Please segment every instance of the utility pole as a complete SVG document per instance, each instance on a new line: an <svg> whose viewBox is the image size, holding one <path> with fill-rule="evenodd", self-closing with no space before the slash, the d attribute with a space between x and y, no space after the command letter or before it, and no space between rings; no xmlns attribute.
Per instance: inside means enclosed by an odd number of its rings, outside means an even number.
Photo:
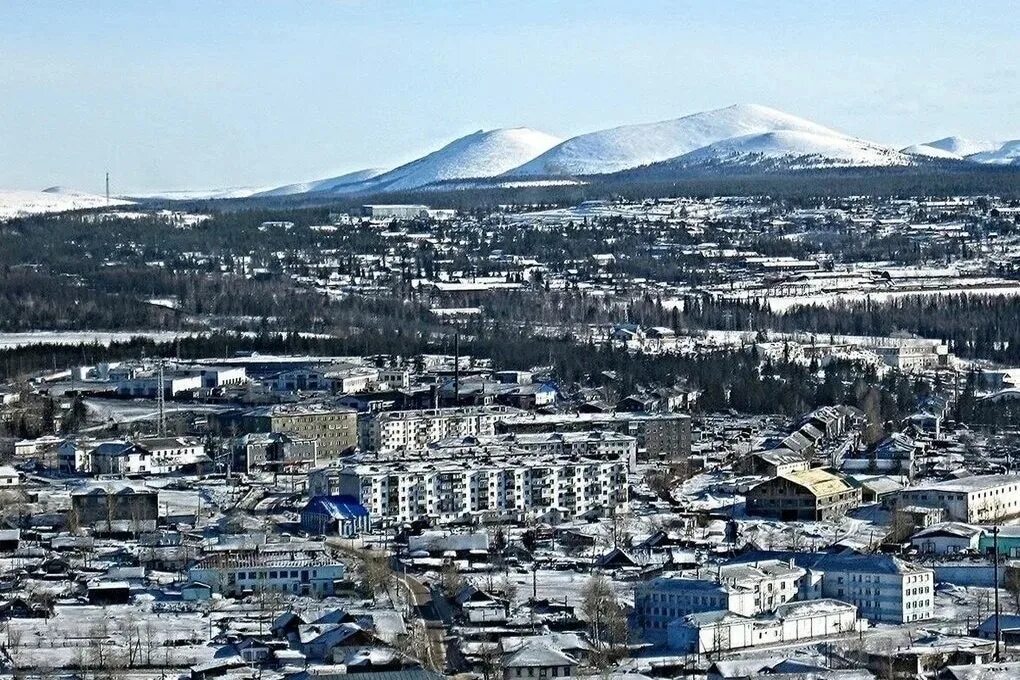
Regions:
<svg viewBox="0 0 1020 680"><path fill-rule="evenodd" d="M998 566L999 565L998 540L999 527L997 523L993 526L993 561L994 599L995 611L994 615L995 621L995 660L1000 661L1000 614L999 591Z"/></svg>
<svg viewBox="0 0 1020 680"><path fill-rule="evenodd" d="M158 366L157 393L158 421L158 436L162 437L166 437L165 400L165 386L164 363L162 358L160 358Z"/></svg>

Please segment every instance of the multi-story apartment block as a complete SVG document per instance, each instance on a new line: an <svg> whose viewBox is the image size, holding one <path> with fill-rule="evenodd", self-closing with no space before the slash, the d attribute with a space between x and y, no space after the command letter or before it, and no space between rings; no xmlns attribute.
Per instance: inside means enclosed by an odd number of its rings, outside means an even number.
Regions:
<svg viewBox="0 0 1020 680"><path fill-rule="evenodd" d="M934 571L889 555L850 553L797 553L754 551L741 556L734 562L753 565L762 560L775 559L790 560L808 572L801 580L797 599L830 598L850 603L858 607L861 616L874 622L901 623L924 620L932 617L934 602Z"/></svg>
<svg viewBox="0 0 1020 680"><path fill-rule="evenodd" d="M677 413L652 414L635 412L617 412L613 413L585 413L552 415L520 413L503 417L497 425L497 432L522 434L527 433L582 431L613 431L634 437L637 442L637 457L642 460L685 461L689 458L691 451L691 419L689 415Z"/></svg>
<svg viewBox="0 0 1020 680"><path fill-rule="evenodd" d="M292 435L297 439L314 440L317 448L317 457L321 460L333 459L352 451L357 445L357 412L350 408L308 405L283 405L257 409L243 414L241 418L241 424L245 432L251 433L262 432L286 433Z"/></svg>
<svg viewBox="0 0 1020 680"><path fill-rule="evenodd" d="M569 457L542 456L522 457L490 456L467 459L455 458L432 461L395 461L343 466L334 474L335 488L331 488L327 474L324 490L322 477L309 483L313 493L336 493L355 497L376 517L389 521L411 521L427 518L448 522L470 518L522 520L556 514L562 517L575 517L589 513L609 514L628 507L627 480L628 464L625 459L605 460L577 456Z"/></svg>
<svg viewBox="0 0 1020 680"><path fill-rule="evenodd" d="M970 523L986 523L1020 514L1020 475L980 475L910 487L900 492L900 504L944 509L949 519Z"/></svg>
<svg viewBox="0 0 1020 680"><path fill-rule="evenodd" d="M753 564L728 564L684 574L662 576L637 586L635 590L635 621L649 641L664 641L670 623L689 614L722 610L748 617L775 610L779 606L797 598L801 581L808 572L789 560L770 559Z"/></svg>
<svg viewBox="0 0 1020 680"><path fill-rule="evenodd" d="M567 432L489 435L454 437L438 441L428 447L429 458L455 456L471 457L490 450L503 450L509 455L530 455L581 456L592 458L616 460L625 459L632 471L636 465L637 441L634 437L614 432L593 431L589 432Z"/></svg>
<svg viewBox="0 0 1020 680"><path fill-rule="evenodd" d="M359 443L363 450L375 452L411 451L424 449L429 444L449 437L494 435L497 420L519 411L503 406L484 406L480 407L448 408L420 410L389 411L364 414L359 422Z"/></svg>

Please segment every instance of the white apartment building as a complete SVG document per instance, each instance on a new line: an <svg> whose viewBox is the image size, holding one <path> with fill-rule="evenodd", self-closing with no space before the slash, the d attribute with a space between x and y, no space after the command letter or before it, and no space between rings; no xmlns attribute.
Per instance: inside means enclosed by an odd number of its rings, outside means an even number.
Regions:
<svg viewBox="0 0 1020 680"><path fill-rule="evenodd" d="M672 622L667 633L667 645L671 650L701 654L818 639L862 630L863 622L859 621L857 606L828 598L806 602L794 602L778 607L774 613L752 618L726 611L715 611L692 614Z"/></svg>
<svg viewBox="0 0 1020 680"><path fill-rule="evenodd" d="M944 509L949 519L967 523L987 523L1020 514L1020 475L980 475L916 486L905 489L900 493L901 504Z"/></svg>
<svg viewBox="0 0 1020 680"><path fill-rule="evenodd" d="M557 513L563 517L574 517L595 511L608 514L615 509L622 511L628 506L627 479L628 465L626 460L611 461L579 457L563 458L550 456L523 458L491 456L487 458L453 459L433 461L399 461L346 465L335 473L335 488L329 492L356 497L374 516L389 521L405 522L426 518L447 522L473 517L518 520L541 517ZM317 492L321 490L321 481L310 482Z"/></svg>
<svg viewBox="0 0 1020 680"><path fill-rule="evenodd" d="M380 384L385 385L390 389L395 389L408 388L410 385L411 372L406 368L402 367L389 367L379 369L378 376L378 380Z"/></svg>
<svg viewBox="0 0 1020 680"><path fill-rule="evenodd" d="M637 439L631 436L614 432L565 432L489 435L453 437L436 442L428 447L429 457L439 455L444 457L453 455L472 456L490 449L502 449L510 453L524 455L583 456L602 459L626 460L631 471L636 467Z"/></svg>
<svg viewBox="0 0 1020 680"><path fill-rule="evenodd" d="M170 437L166 438L144 438L133 442L125 440L67 440L60 445L57 452L59 469L64 472L103 474L169 474L178 471L185 466L205 461L205 445L202 440L192 437Z"/></svg>
<svg viewBox="0 0 1020 680"><path fill-rule="evenodd" d="M748 617L771 611L797 598L801 581L808 572L789 560L767 559L751 564L737 563L705 568L696 572L661 576L635 587L634 607L637 625L649 641L664 642L670 623L691 614L721 610Z"/></svg>
<svg viewBox="0 0 1020 680"><path fill-rule="evenodd" d="M899 623L925 620L933 617L934 597L934 571L889 555L849 553L772 553L765 551L748 553L738 558L740 563L752 565L757 561L776 558L791 559L808 573L801 579L797 600L830 598L854 604L862 617L874 622Z"/></svg>
<svg viewBox="0 0 1020 680"><path fill-rule="evenodd" d="M434 442L451 437L465 436L494 435L497 420L519 411L503 406L472 407L378 412L366 415L359 420L359 445L364 451L383 452L419 450Z"/></svg>

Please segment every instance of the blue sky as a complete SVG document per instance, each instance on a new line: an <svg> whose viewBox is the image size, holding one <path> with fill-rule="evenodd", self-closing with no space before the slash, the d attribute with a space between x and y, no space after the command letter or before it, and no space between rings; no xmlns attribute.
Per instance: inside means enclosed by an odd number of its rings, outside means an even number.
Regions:
<svg viewBox="0 0 1020 680"><path fill-rule="evenodd" d="M766 104L869 139L900 146L952 134L992 139L1020 137L1020 12L1014 2L729 2L583 1L443 2L439 0L358 2L103 1L61 2L6 0L0 4L0 188L37 188L57 184L98 191L108 169L116 191L136 191L279 184L328 176L366 167L397 165L476 129L528 125L563 137L615 125L659 120L740 102Z"/></svg>

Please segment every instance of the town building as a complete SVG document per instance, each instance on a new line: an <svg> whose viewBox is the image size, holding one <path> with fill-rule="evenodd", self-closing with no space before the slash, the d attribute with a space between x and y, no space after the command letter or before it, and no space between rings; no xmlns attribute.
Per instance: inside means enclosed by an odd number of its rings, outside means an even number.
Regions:
<svg viewBox="0 0 1020 680"><path fill-rule="evenodd" d="M502 663L504 680L515 680L519 678L541 678L574 677L579 663L567 654L544 643L539 639L506 656Z"/></svg>
<svg viewBox="0 0 1020 680"><path fill-rule="evenodd" d="M1020 514L1020 475L995 474L991 475L979 475L944 481L922 484L904 489L899 496L900 504L944 509L949 519L972 524L989 523Z"/></svg>
<svg viewBox="0 0 1020 680"><path fill-rule="evenodd" d="M648 641L664 643L670 623L691 614L716 611L726 611L749 617L774 610L778 606L797 598L806 570L789 561L771 559L752 564L728 564L676 575L663 575L635 587L634 603L636 624Z"/></svg>
<svg viewBox="0 0 1020 680"><path fill-rule="evenodd" d="M467 459L480 455L498 452L503 455L514 456L551 455L556 456L583 456L589 458L615 460L622 459L627 461L631 471L636 467L637 442L634 437L613 432L590 431L580 432L488 435L455 437L438 441L428 446L428 457L432 459L457 456Z"/></svg>
<svg viewBox="0 0 1020 680"><path fill-rule="evenodd" d="M691 457L691 418L688 414L670 413L662 414L611 412L605 413L543 414L520 413L503 417L496 426L498 432L522 434L527 433L583 431L613 431L634 437L637 441L637 456L639 460L685 462Z"/></svg>
<svg viewBox="0 0 1020 680"><path fill-rule="evenodd" d="M980 528L956 522L948 522L927 527L913 534L910 538L910 543L923 555L950 555L965 552L977 552L979 548L979 542L983 532Z"/></svg>
<svg viewBox="0 0 1020 680"><path fill-rule="evenodd" d="M691 614L670 623L667 633L667 647L678 652L705 654L770 645L795 643L855 632L862 628L855 605L831 599L820 599L806 602L793 602L779 606L773 613L751 618L725 610L720 610Z"/></svg>
<svg viewBox="0 0 1020 680"><path fill-rule="evenodd" d="M71 512L69 518L69 525L73 530L90 529L99 534L138 534L156 529L159 509L157 490L137 489L127 485L113 484L104 484L72 492L71 497Z"/></svg>
<svg viewBox="0 0 1020 680"><path fill-rule="evenodd" d="M390 522L405 522L428 518L442 522L460 521L472 518L523 521L530 518L550 517L571 518L594 513L607 516L628 506L627 482L628 464L625 459L610 461L575 456L567 457L546 456L518 457L489 456L466 459L453 458L431 462L412 460L344 465L335 476L335 487L325 491L355 497L375 516ZM330 485L328 472L309 484L315 492L324 491L322 484Z"/></svg>
<svg viewBox="0 0 1020 680"><path fill-rule="evenodd" d="M202 382L202 387L206 389L221 389L227 387L238 387L247 383L248 379L245 367L241 366L202 366L197 369L200 374Z"/></svg>
<svg viewBox="0 0 1020 680"><path fill-rule="evenodd" d="M847 602L856 606L861 616L873 622L902 623L925 620L932 617L934 605L934 571L885 554L837 553L815 553L752 551L735 558L731 563L754 564L763 560L790 560L808 572L801 580L797 600L829 598Z"/></svg>
<svg viewBox="0 0 1020 680"><path fill-rule="evenodd" d="M297 439L314 441L316 445L316 457L321 460L334 459L351 452L357 447L358 418L355 410L343 407L333 407L322 405L288 404L260 408L244 413L240 420L244 433L285 433Z"/></svg>
<svg viewBox="0 0 1020 680"><path fill-rule="evenodd" d="M347 572L345 566L331 557L323 542L293 541L280 543L257 543L236 549L212 552L201 557L189 571L190 582L206 584L216 593L236 597L249 593L272 592L321 597L333 595L336 591L337 582L344 579Z"/></svg>
<svg viewBox="0 0 1020 680"><path fill-rule="evenodd" d="M0 466L0 491L7 489L14 489L19 487L21 483L20 474L13 466L8 465Z"/></svg>
<svg viewBox="0 0 1020 680"><path fill-rule="evenodd" d="M62 442L57 451L58 468L63 472L89 473L99 475L125 475L172 474L188 467L197 468L209 463L204 442L200 439L192 437L152 437L135 440L112 440L70 439Z"/></svg>
<svg viewBox="0 0 1020 680"><path fill-rule="evenodd" d="M300 525L304 531L314 534L328 534L350 537L371 530L371 520L367 509L354 498L347 496L314 496L300 511Z"/></svg>
<svg viewBox="0 0 1020 680"><path fill-rule="evenodd" d="M262 472L290 473L307 471L315 467L317 462L318 445L315 439L301 438L296 435L283 432L245 434L230 440L229 445L232 451L231 470L247 473Z"/></svg>
<svg viewBox="0 0 1020 680"><path fill-rule="evenodd" d="M858 507L861 502L861 491L848 483L843 477L819 468L783 474L754 487L746 494L746 506L748 514L773 517L783 520L831 521L843 517L848 511Z"/></svg>
<svg viewBox="0 0 1020 680"><path fill-rule="evenodd" d="M517 411L503 406L471 407L397 411L388 411L364 414L358 424L360 445L363 450L374 452L412 451L424 449L428 444L451 437L489 435L495 434L497 421Z"/></svg>

